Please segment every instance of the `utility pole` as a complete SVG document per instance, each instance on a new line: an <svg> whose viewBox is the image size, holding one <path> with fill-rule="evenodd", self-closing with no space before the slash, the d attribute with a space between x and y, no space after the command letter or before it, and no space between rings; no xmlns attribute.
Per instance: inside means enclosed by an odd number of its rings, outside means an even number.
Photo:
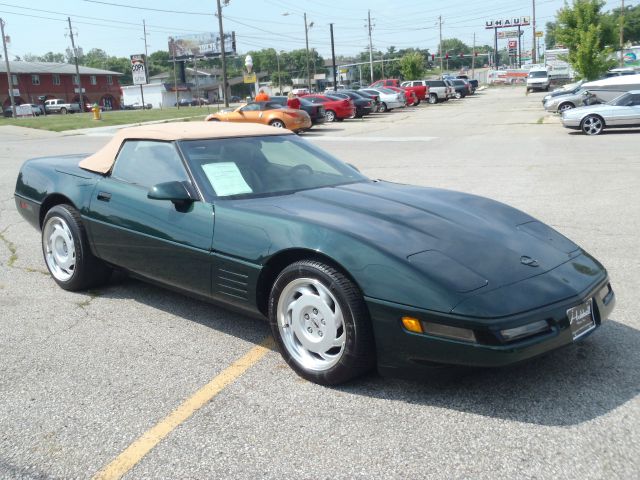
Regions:
<svg viewBox="0 0 640 480"><path fill-rule="evenodd" d="M5 21L0 17L0 28L2 36L3 45L4 53L7 75L9 90L9 95L11 104L12 112L12 118L16 119L16 110L15 101L13 93L13 89L12 74L11 74L6 43L6 38L4 32Z"/></svg>
<svg viewBox="0 0 640 480"><path fill-rule="evenodd" d="M223 87L223 93L224 103L225 107L229 107L229 104L227 92L227 71L226 67L225 46L225 41L223 27L222 14L222 10L220 0L217 0L217 13L219 25L219 30L221 45L221 61L222 65Z"/></svg>
<svg viewBox="0 0 640 480"><path fill-rule="evenodd" d="M474 31L473 37L473 41L472 58L472 79L476 78L475 77L475 59L476 53L475 49L476 41L476 35Z"/></svg>
<svg viewBox="0 0 640 480"><path fill-rule="evenodd" d="M308 28L306 12L304 12L305 37L306 47L306 60L307 78L308 82L307 83L309 93L311 93L311 85L310 72L309 53L308 32Z"/></svg>
<svg viewBox="0 0 640 480"><path fill-rule="evenodd" d="M624 7L624 0L621 0L620 26L619 36L620 46L621 51L620 52L620 67L624 67Z"/></svg>
<svg viewBox="0 0 640 480"><path fill-rule="evenodd" d="M535 4L535 0L532 0L532 18L533 36L532 53L531 58L532 64L536 64L536 15Z"/></svg>
<svg viewBox="0 0 640 480"><path fill-rule="evenodd" d="M276 50L277 71L278 79L278 83L279 95L282 95L281 76L280 63L278 51Z"/></svg>
<svg viewBox="0 0 640 480"><path fill-rule="evenodd" d="M371 83L373 83L374 79L373 68L373 64L372 43L372 34L371 19L370 10L368 10L368 29L369 45L370 69Z"/></svg>
<svg viewBox="0 0 640 480"><path fill-rule="evenodd" d="M439 22L439 48L440 60L440 64L441 76L443 73L443 61L442 40L442 17L441 14L438 18Z"/></svg>
<svg viewBox="0 0 640 480"><path fill-rule="evenodd" d="M147 41L146 24L143 18L143 36L145 51L144 63L145 71L145 84L148 84L149 73L148 72L148 50ZM144 98L144 92L143 85L140 83L141 102L142 100L143 110L144 110L146 104Z"/></svg>
<svg viewBox="0 0 640 480"><path fill-rule="evenodd" d="M77 78L78 80L78 88L80 104L80 111L84 113L84 100L82 90L81 80L79 70L78 60L78 56L75 44L74 35L72 28L70 17L68 17L69 31L74 57Z"/></svg>
<svg viewBox="0 0 640 480"><path fill-rule="evenodd" d="M333 27L333 23L330 23L330 31L331 45L332 61L333 79L334 91L337 91L337 79L336 62L335 58L334 41Z"/></svg>

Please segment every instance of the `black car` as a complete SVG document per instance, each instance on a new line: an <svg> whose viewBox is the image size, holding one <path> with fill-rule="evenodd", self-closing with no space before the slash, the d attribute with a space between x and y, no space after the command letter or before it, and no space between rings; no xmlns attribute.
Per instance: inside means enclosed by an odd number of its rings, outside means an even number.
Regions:
<svg viewBox="0 0 640 480"><path fill-rule="evenodd" d="M474 94L476 90L479 86L479 84L478 80L474 79L469 79L467 75L459 75L458 74L457 79L461 79L465 80L469 83L470 89L470 94Z"/></svg>
<svg viewBox="0 0 640 480"><path fill-rule="evenodd" d="M319 104L315 104L303 98L297 97L300 101L301 105L300 109L305 110L311 119L313 125L325 123L325 110L323 105ZM287 106L287 102L288 98L285 96L272 96L269 101L276 103L283 106Z"/></svg>
<svg viewBox="0 0 640 480"><path fill-rule="evenodd" d="M372 112L377 112L379 111L380 103L379 96L372 93L369 93L363 90L349 90L372 102Z"/></svg>
<svg viewBox="0 0 640 480"><path fill-rule="evenodd" d="M373 110L373 104L370 100L363 97L359 95L354 92L346 90L342 90L338 91L327 91L325 94L327 97L335 99L351 99L355 105L356 109L355 118L361 118L366 115L370 114Z"/></svg>
<svg viewBox="0 0 640 480"><path fill-rule="evenodd" d="M459 98L463 98L467 96L470 92L468 85L464 80L458 79L452 79L450 81L455 91L455 97L459 99Z"/></svg>

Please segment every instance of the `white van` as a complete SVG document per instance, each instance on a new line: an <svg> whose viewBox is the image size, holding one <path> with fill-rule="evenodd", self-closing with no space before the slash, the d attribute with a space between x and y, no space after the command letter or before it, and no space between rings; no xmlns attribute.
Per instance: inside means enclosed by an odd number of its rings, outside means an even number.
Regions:
<svg viewBox="0 0 640 480"><path fill-rule="evenodd" d="M546 67L538 68L532 68L528 74L526 84L527 92L534 90L541 90L548 91L550 86L550 78L549 73Z"/></svg>

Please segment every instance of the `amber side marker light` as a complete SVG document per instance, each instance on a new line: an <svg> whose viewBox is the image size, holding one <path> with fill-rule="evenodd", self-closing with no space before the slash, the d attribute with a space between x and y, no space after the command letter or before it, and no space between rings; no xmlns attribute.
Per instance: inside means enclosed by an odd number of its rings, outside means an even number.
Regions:
<svg viewBox="0 0 640 480"><path fill-rule="evenodd" d="M403 325L408 331L416 333L424 333L421 322L417 319L412 317L402 317L402 321Z"/></svg>

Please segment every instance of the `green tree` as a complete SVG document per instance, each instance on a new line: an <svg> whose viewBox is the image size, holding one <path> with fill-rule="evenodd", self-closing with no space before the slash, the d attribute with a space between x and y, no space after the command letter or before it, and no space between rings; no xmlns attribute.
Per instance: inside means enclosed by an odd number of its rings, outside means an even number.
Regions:
<svg viewBox="0 0 640 480"><path fill-rule="evenodd" d="M399 70L404 78L410 80L418 79L423 77L425 70L425 64L426 64L424 55L418 52L412 52L404 55L399 62Z"/></svg>
<svg viewBox="0 0 640 480"><path fill-rule="evenodd" d="M580 78L591 80L599 77L616 63L611 59L612 49L606 46L606 38L609 34L605 30L601 10L605 2L601 0L573 0L572 6L567 5L558 12L557 19L556 38L558 42L566 46L569 50L568 60Z"/></svg>
<svg viewBox="0 0 640 480"><path fill-rule="evenodd" d="M173 67L169 53L169 51L159 50L148 55L147 61L147 65L149 76L156 75L165 72L171 71Z"/></svg>
<svg viewBox="0 0 640 480"><path fill-rule="evenodd" d="M557 22L547 22L546 25L545 41L545 45L547 49L551 49L555 48L556 44L556 36Z"/></svg>

